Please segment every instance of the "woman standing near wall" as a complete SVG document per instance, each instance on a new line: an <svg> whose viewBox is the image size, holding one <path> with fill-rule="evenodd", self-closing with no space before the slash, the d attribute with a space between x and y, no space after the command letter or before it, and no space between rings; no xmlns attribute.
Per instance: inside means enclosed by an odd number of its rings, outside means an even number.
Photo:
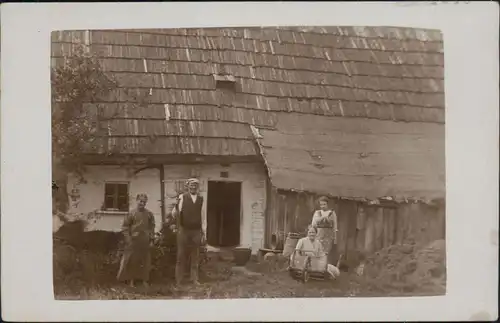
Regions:
<svg viewBox="0 0 500 323"><path fill-rule="evenodd" d="M312 219L311 226L317 229L317 239L322 243L323 249L328 252L328 262L331 264L335 264L335 255L337 240L337 216L334 210L330 207L328 198L325 196L321 196L318 201L320 209L315 211Z"/></svg>

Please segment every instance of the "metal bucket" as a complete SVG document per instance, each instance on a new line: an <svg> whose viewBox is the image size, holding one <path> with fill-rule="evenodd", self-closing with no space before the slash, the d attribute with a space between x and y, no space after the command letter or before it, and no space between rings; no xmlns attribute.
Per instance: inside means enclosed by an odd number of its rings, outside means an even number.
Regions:
<svg viewBox="0 0 500 323"><path fill-rule="evenodd" d="M251 254L251 248L246 248L238 247L233 249L233 259L234 263L238 266L245 266L248 262L250 260Z"/></svg>
<svg viewBox="0 0 500 323"><path fill-rule="evenodd" d="M302 237L299 233L293 233L291 232L287 234L287 238L286 238L283 250L283 255L284 257L288 257L292 254L295 249L299 239Z"/></svg>

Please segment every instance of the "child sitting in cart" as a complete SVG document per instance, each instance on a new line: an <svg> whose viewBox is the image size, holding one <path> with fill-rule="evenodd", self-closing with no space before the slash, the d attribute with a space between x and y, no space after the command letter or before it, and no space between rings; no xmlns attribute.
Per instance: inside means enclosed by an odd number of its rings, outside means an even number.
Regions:
<svg viewBox="0 0 500 323"><path fill-rule="evenodd" d="M299 240L295 248L297 253L304 256L322 256L326 257L323 247L320 241L316 238L317 232L317 228L310 225L308 229L307 237L305 237ZM340 272L338 268L331 264L328 264L327 269L331 279L335 279L339 276Z"/></svg>

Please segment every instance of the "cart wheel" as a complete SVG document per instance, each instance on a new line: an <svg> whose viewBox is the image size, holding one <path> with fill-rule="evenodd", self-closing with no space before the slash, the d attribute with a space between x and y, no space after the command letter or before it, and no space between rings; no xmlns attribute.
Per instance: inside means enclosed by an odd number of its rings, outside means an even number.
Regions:
<svg viewBox="0 0 500 323"><path fill-rule="evenodd" d="M308 273L307 269L304 269L302 273L302 278L304 283L307 283L309 280L309 271Z"/></svg>
<svg viewBox="0 0 500 323"><path fill-rule="evenodd" d="M298 272L295 270L290 270L289 273L292 279L297 280L300 278L300 272Z"/></svg>

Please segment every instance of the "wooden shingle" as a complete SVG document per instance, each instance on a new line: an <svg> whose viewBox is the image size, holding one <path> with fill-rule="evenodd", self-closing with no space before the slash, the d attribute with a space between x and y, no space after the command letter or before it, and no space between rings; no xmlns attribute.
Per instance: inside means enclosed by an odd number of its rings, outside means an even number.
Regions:
<svg viewBox="0 0 500 323"><path fill-rule="evenodd" d="M444 61L442 37L440 31L393 27L331 27L232 28L123 30L94 30L89 33L90 50L98 56L104 71L114 75L120 87L102 102L95 102L92 109L102 120L112 124L114 139L104 140L99 148L101 152L111 148L126 153L145 153L148 146L155 153L238 154L244 153L255 154L254 148L249 148L250 125L267 128L276 126L281 113L294 112L306 115L355 117L410 122L444 123ZM52 64L57 65L63 64L63 57L72 54L76 43L86 41L86 31L59 31L52 34ZM217 89L214 75L222 70L234 77L238 90L231 94ZM143 147L146 138L141 138L151 134L164 139ZM232 143L222 144L225 140ZM176 148L169 145L181 145Z"/></svg>

